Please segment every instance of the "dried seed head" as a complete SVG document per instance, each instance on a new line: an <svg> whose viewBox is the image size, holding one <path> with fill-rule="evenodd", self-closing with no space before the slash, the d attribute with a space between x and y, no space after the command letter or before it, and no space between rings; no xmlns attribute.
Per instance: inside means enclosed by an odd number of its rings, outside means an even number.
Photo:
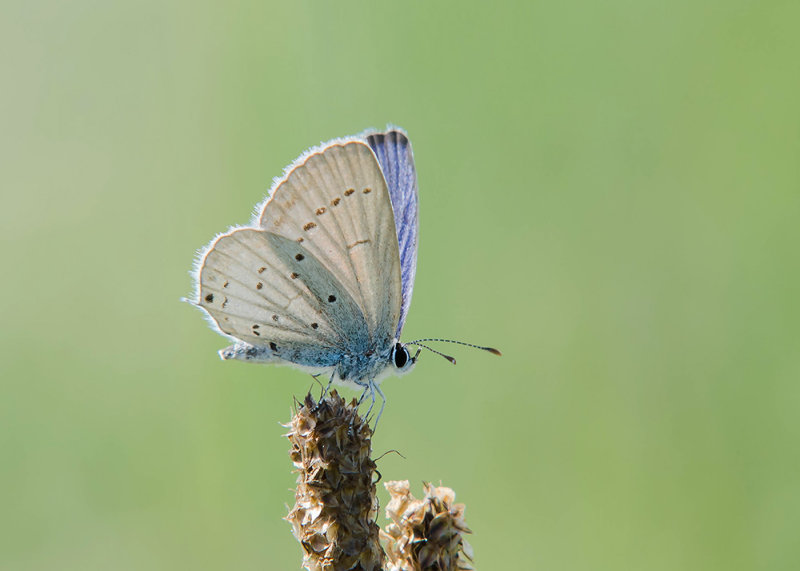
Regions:
<svg viewBox="0 0 800 571"><path fill-rule="evenodd" d="M386 509L387 517L392 521L382 534L386 544L389 571L450 570L472 570L472 548L462 535L471 533L464 520L465 504L456 504L453 490L424 483L425 496L424 500L417 500L409 493L409 481L389 481L384 484L392 497Z"/></svg>
<svg viewBox="0 0 800 571"><path fill-rule="evenodd" d="M372 430L357 413L357 405L355 400L348 404L334 390L317 405L309 393L288 426L288 437L292 445L290 456L298 473L295 505L286 518L292 525L294 534L304 549L304 567L309 570L347 570L380 571L384 554L379 541L379 530L375 520L378 507L374 483L375 463L370 459Z"/></svg>

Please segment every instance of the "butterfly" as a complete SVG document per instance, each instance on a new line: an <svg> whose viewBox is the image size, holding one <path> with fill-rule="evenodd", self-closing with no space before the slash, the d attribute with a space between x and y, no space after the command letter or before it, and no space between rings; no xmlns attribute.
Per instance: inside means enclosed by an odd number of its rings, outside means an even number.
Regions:
<svg viewBox="0 0 800 571"><path fill-rule="evenodd" d="M314 375L329 375L328 389L334 383L362 390L360 402L370 393L372 400L367 416L371 412L376 392L382 400L379 418L386 401L378 383L388 375L408 373L416 363L423 347L456 363L454 359L421 343L429 341L443 341L468 345L500 355L496 349L443 339L423 339L402 343L400 337L411 300L416 270L418 238L418 200L416 171L410 140L401 128L390 128L384 132L368 131L361 135L333 140L307 151L286 169L283 177L276 181L250 226L234 228L216 237L200 254L195 272L196 294L194 304L204 310L217 331L236 342L218 353L225 360L291 365ZM413 357L407 346L418 347Z"/></svg>

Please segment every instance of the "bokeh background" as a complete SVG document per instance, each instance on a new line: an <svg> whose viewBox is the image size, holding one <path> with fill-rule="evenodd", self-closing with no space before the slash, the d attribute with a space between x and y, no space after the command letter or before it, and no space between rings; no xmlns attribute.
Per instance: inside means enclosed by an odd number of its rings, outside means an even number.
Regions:
<svg viewBox="0 0 800 571"><path fill-rule="evenodd" d="M450 347L459 366L426 354L412 375L384 383L389 402L374 443L376 456L396 448L378 462L383 478L444 483L466 504L478 569L786 570L800 567L800 274L798 267L800 196L800 3L743 1L466 3L462 2L45 2L4 4L0 21L2 233L0 453L0 566L4 569L296 569L301 553L284 520L294 483L282 426L311 380L295 370L220 362L215 352L226 344L181 297L193 291L189 272L197 250L230 225L246 223L276 175L308 146L390 122L406 127L414 144L420 183L421 233L418 275L405 337L443 336L499 346L504 357Z"/></svg>

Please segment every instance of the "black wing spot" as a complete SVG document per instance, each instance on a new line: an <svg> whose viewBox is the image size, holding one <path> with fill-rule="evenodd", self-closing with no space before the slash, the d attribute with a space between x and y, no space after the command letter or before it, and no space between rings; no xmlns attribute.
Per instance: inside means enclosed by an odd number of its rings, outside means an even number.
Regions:
<svg viewBox="0 0 800 571"><path fill-rule="evenodd" d="M274 352L277 351L277 346L274 342L270 342L269 345L270 349Z"/></svg>
<svg viewBox="0 0 800 571"><path fill-rule="evenodd" d="M303 254L299 253L297 255L296 253L295 259L298 261L302 261L304 258Z"/></svg>
<svg viewBox="0 0 800 571"><path fill-rule="evenodd" d="M273 314L272 316L272 320L276 322L279 320L279 316L277 314Z"/></svg>
<svg viewBox="0 0 800 571"><path fill-rule="evenodd" d="M335 302L336 301L336 297L333 295L329 295L328 297L328 301L331 303Z"/></svg>
<svg viewBox="0 0 800 571"><path fill-rule="evenodd" d="M252 327L254 329L259 329L260 327L260 325L258 324L253 324Z"/></svg>
<svg viewBox="0 0 800 571"><path fill-rule="evenodd" d="M311 328L317 330L319 326L318 323L314 322L315 323L311 323Z"/></svg>
<svg viewBox="0 0 800 571"><path fill-rule="evenodd" d="M205 296L205 301L209 303L212 303L214 299L214 298L213 294L209 294Z"/></svg>
<svg viewBox="0 0 800 571"><path fill-rule="evenodd" d="M255 347L251 347L246 350L246 354L248 357L252 357L255 356L257 351Z"/></svg>
<svg viewBox="0 0 800 571"><path fill-rule="evenodd" d="M259 332L255 330L253 330L253 334L256 336L260 336L260 332Z"/></svg>
<svg viewBox="0 0 800 571"><path fill-rule="evenodd" d="M292 272L290 275L291 279L295 279L300 276L299 275L299 274L295 272Z"/></svg>

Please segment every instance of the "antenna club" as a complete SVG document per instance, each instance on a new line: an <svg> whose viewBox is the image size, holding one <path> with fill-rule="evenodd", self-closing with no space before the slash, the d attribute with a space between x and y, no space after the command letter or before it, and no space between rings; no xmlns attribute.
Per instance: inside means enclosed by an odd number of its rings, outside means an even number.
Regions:
<svg viewBox="0 0 800 571"><path fill-rule="evenodd" d="M486 347L485 350L493 354L498 356L502 356L502 354L500 350L493 348L489 347Z"/></svg>

